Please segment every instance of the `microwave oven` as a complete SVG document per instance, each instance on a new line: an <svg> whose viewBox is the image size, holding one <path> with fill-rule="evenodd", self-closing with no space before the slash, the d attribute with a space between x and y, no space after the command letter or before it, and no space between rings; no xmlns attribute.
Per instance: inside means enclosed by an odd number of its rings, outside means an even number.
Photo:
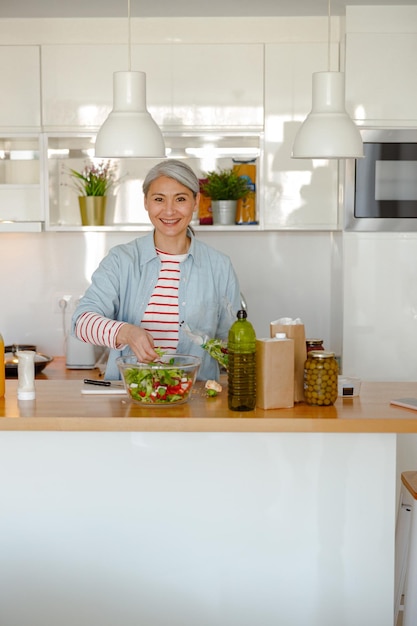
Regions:
<svg viewBox="0 0 417 626"><path fill-rule="evenodd" d="M344 228L348 231L363 231L402 232L417 231L417 129L406 128L386 129L360 129L364 146L364 158L346 160L345 173L344 216Z"/></svg>

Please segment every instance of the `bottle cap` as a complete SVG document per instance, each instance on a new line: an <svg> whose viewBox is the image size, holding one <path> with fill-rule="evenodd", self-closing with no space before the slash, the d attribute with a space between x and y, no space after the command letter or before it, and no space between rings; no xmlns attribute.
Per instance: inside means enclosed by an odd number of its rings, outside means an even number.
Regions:
<svg viewBox="0 0 417 626"><path fill-rule="evenodd" d="M242 309L237 312L237 318L240 319L245 319L247 318L247 314L246 310Z"/></svg>

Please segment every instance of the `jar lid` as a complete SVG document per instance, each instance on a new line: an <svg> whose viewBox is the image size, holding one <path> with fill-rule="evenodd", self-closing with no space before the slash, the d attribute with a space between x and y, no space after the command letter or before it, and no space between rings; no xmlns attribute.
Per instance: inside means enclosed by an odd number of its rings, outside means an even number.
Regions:
<svg viewBox="0 0 417 626"><path fill-rule="evenodd" d="M309 344L314 345L319 344L319 345L323 343L323 340L321 339L306 339L306 342Z"/></svg>
<svg viewBox="0 0 417 626"><path fill-rule="evenodd" d="M275 338L278 339L286 339L287 337L286 333L282 332L279 332L275 334Z"/></svg>
<svg viewBox="0 0 417 626"><path fill-rule="evenodd" d="M321 350L313 350L308 353L308 357L321 358L325 358L334 357L335 353L333 352Z"/></svg>

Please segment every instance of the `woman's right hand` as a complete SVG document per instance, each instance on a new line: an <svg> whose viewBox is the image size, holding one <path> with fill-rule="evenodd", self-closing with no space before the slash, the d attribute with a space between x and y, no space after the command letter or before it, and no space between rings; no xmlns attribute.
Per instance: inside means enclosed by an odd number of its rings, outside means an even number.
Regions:
<svg viewBox="0 0 417 626"><path fill-rule="evenodd" d="M149 332L142 328L125 322L120 328L116 337L117 345L128 345L139 361L147 363L157 360L160 357L154 348L154 341L152 336Z"/></svg>

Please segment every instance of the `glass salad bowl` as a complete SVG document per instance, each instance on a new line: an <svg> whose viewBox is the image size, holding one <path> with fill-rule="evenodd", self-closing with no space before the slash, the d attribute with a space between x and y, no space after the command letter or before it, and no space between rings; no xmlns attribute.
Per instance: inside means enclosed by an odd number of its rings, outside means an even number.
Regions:
<svg viewBox="0 0 417 626"><path fill-rule="evenodd" d="M200 358L191 355L165 354L156 361L151 363L139 362L135 356L126 356L117 358L116 362L123 379L125 388L132 402L144 406L173 406L187 402L189 398L196 379L201 362Z"/></svg>

